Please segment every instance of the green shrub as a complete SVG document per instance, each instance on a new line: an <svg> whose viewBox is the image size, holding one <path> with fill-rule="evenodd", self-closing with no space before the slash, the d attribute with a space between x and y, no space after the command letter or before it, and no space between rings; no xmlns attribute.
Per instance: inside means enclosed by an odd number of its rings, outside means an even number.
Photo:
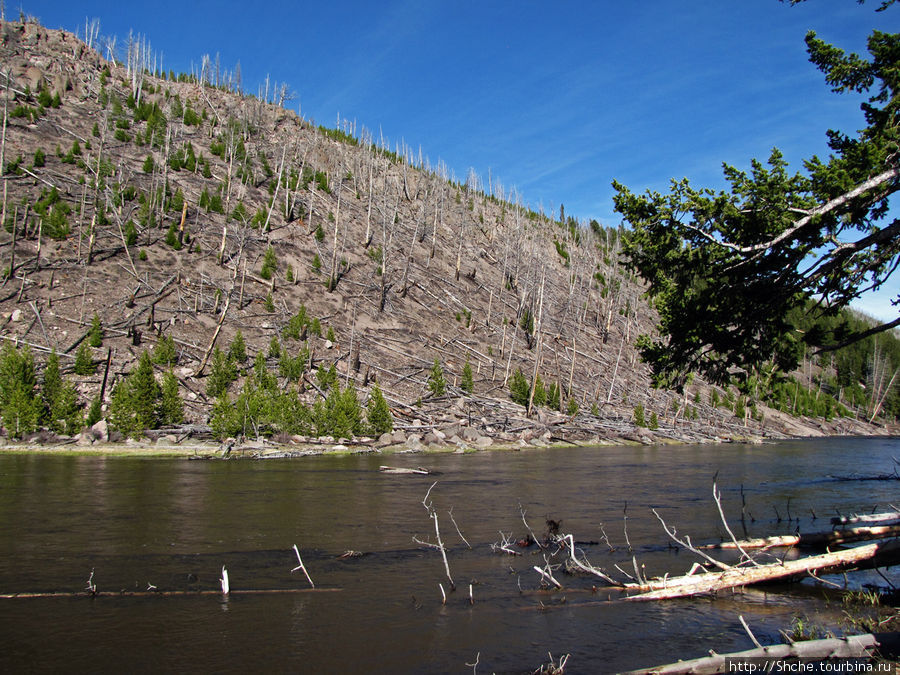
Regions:
<svg viewBox="0 0 900 675"><path fill-rule="evenodd" d="M651 411L648 427L651 430L656 430L659 428L658 419L657 413L655 411Z"/></svg>

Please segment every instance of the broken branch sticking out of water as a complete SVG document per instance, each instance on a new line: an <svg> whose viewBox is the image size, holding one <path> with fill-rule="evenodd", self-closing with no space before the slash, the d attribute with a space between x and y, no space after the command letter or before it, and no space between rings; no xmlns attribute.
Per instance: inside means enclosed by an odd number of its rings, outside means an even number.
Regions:
<svg viewBox="0 0 900 675"><path fill-rule="evenodd" d="M303 572L310 584L311 588L315 588L315 585L312 580L302 561L298 548L296 544L294 544L293 548L296 554L298 561L299 565L291 570L292 573L299 569L303 571Z"/></svg>

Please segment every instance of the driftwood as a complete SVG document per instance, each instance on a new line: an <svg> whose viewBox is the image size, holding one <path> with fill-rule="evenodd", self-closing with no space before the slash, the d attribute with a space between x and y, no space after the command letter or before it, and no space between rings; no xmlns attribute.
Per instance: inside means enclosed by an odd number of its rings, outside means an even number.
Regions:
<svg viewBox="0 0 900 675"><path fill-rule="evenodd" d="M900 645L900 633L876 633L834 638L794 642L790 644L764 646L749 650L726 654L717 654L713 652L711 656L643 669L630 671L623 675L689 675L701 675L734 672L751 672L747 668L751 659L760 661L755 664L760 672L779 672L776 660L786 661L799 659L824 660L839 658L869 658L876 654L895 653ZM772 670L765 669L764 664L771 666Z"/></svg>
<svg viewBox="0 0 900 675"><path fill-rule="evenodd" d="M822 574L858 569L894 565L900 563L900 538L889 541L864 545L858 547L787 561L783 561L752 567L727 567L721 571L690 574L679 577L658 579L642 583L627 584L626 589L639 592L625 599L632 601L667 599L713 593L720 590L733 589L762 582L786 581L807 576L813 573Z"/></svg>
<svg viewBox="0 0 900 675"><path fill-rule="evenodd" d="M380 472L388 474L411 474L428 475L432 472L423 468L415 468L393 467L383 465L378 468Z"/></svg>
<svg viewBox="0 0 900 675"><path fill-rule="evenodd" d="M851 528L837 529L830 531L804 534L782 535L734 541L728 541L699 547L703 549L766 549L778 547L796 546L803 547L822 547L868 540L881 539L900 536L900 524L893 525L865 526Z"/></svg>

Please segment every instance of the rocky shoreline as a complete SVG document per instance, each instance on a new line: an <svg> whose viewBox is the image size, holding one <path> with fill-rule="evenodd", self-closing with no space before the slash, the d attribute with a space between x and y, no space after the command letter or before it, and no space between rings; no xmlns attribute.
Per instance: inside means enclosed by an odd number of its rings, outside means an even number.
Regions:
<svg viewBox="0 0 900 675"><path fill-rule="evenodd" d="M900 429L870 424L857 420L845 418L830 421L785 416L761 428L736 425L709 429L707 434L699 433L696 428L662 424L654 430L627 423L613 433L599 434L595 425L580 424L577 418L560 415L539 415L522 429L499 431L488 425L457 418L427 423L417 418L377 437L340 438L280 435L270 439L229 438L222 442L213 439L209 426L197 424L149 431L140 439L126 439L108 427L104 419L73 437L40 432L18 442L0 438L0 454L52 454L221 459L241 458L264 459L333 454L357 454L466 453L490 450L516 450L558 447L583 447L629 445L681 445L695 443L759 443L792 439L845 436L900 436Z"/></svg>

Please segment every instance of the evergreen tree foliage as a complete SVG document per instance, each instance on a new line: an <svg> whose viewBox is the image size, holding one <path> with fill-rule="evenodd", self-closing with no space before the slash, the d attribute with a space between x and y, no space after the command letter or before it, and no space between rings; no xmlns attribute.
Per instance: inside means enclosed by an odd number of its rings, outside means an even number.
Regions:
<svg viewBox="0 0 900 675"><path fill-rule="evenodd" d="M646 427L645 414L643 405L639 404L634 407L634 422L636 426L641 427Z"/></svg>
<svg viewBox="0 0 900 675"><path fill-rule="evenodd" d="M95 397L92 401L87 414L85 421L86 426L92 426L102 419L102 404L99 397Z"/></svg>
<svg viewBox="0 0 900 675"><path fill-rule="evenodd" d="M92 318L91 328L87 338L88 343L91 347L98 348L102 346L103 335L101 321L99 316L96 312Z"/></svg>
<svg viewBox="0 0 900 675"><path fill-rule="evenodd" d="M534 391L532 401L533 405L538 406L544 406L547 402L547 393L544 384L539 375L537 374L534 385Z"/></svg>
<svg viewBox="0 0 900 675"><path fill-rule="evenodd" d="M154 364L165 366L172 366L177 360L177 352L173 336L163 334L159 339L153 349L152 360Z"/></svg>
<svg viewBox="0 0 900 675"><path fill-rule="evenodd" d="M241 331L238 329L230 345L228 356L234 363L242 364L246 362L248 358L246 350L246 345Z"/></svg>
<svg viewBox="0 0 900 675"><path fill-rule="evenodd" d="M327 368L322 363L317 370L316 375L317 383L322 390L328 392L337 382L337 373L334 364Z"/></svg>
<svg viewBox="0 0 900 675"><path fill-rule="evenodd" d="M439 360L435 358L427 384L427 388L431 392L433 396L442 396L446 391L446 381Z"/></svg>
<svg viewBox="0 0 900 675"><path fill-rule="evenodd" d="M465 392L471 394L474 390L473 374L471 366L467 357L463 369L460 384L461 389Z"/></svg>
<svg viewBox="0 0 900 675"><path fill-rule="evenodd" d="M137 437L146 429L156 428L160 422L159 402L161 398L161 388L155 378L153 366L149 353L145 351L140 356L137 367L125 378L117 383L112 391L109 413L109 420L112 426L127 436Z"/></svg>
<svg viewBox="0 0 900 675"><path fill-rule="evenodd" d="M52 420L52 411L55 403L62 389L63 383L59 367L59 358L54 348L49 355L45 364L41 392L45 412L48 416L48 420Z"/></svg>
<svg viewBox="0 0 900 675"><path fill-rule="evenodd" d="M237 371L234 362L223 353L221 349L217 346L213 352L211 369L207 384L206 391L207 395L213 398L220 398L222 394L226 392L230 384L237 379Z"/></svg>
<svg viewBox="0 0 900 675"><path fill-rule="evenodd" d="M558 382L552 382L549 387L547 397L547 406L551 409L558 411L561 411L561 401L560 388Z"/></svg>
<svg viewBox="0 0 900 675"><path fill-rule="evenodd" d="M26 346L19 350L9 342L5 342L0 349L0 416L8 435L13 438L19 438L36 430L39 422L41 406L41 401L37 393L37 381L34 363L30 348Z"/></svg>
<svg viewBox="0 0 900 675"><path fill-rule="evenodd" d="M393 421L390 409L379 387L376 384L371 390L367 407L367 420L374 434L381 434L393 431Z"/></svg>
<svg viewBox="0 0 900 675"><path fill-rule="evenodd" d="M164 374L161 389L159 405L159 422L161 426L174 425L181 424L184 420L184 413L183 402L179 392L179 384L177 378L170 370Z"/></svg>
<svg viewBox="0 0 900 675"><path fill-rule="evenodd" d="M655 385L682 389L689 373L698 372L714 383L726 384L736 377L745 381L771 364L784 373L795 369L809 348L830 349L900 325L900 318L861 331L847 330L840 335L801 330L795 318L802 312L818 319L832 317L869 287L879 288L894 273L900 249L900 219L890 209L890 199L900 188L897 148L900 143L900 77L900 33L873 31L868 40L868 58L847 53L809 33L805 39L810 59L836 93L852 92L866 97L861 106L866 126L854 137L838 131L827 132L831 154L826 161L814 156L805 162L806 173L791 174L781 153L775 148L765 163L753 160L749 173L727 165L724 170L730 189L719 191L693 188L687 180L673 181L668 195L649 191L640 197L616 182L615 207L634 228L624 248L629 267L643 277L659 317L658 336L643 335L638 343L642 356L651 365Z"/></svg>
<svg viewBox="0 0 900 675"><path fill-rule="evenodd" d="M527 407L530 394L530 386L527 379L518 367L511 377L510 382L510 397L514 402Z"/></svg>
<svg viewBox="0 0 900 675"><path fill-rule="evenodd" d="M260 271L260 275L263 279L270 280L277 269L277 258L274 249L271 245L268 246L264 255L263 263Z"/></svg>

